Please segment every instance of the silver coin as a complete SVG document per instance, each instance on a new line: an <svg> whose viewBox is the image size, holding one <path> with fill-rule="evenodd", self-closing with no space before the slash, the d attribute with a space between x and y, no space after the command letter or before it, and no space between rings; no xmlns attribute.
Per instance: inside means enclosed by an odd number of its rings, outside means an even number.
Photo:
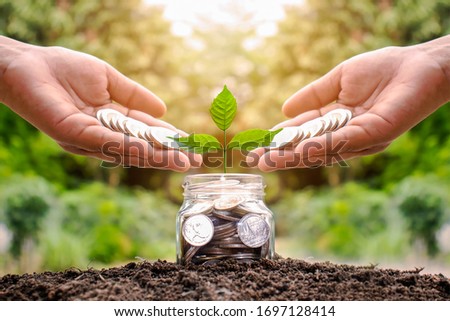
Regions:
<svg viewBox="0 0 450 321"><path fill-rule="evenodd" d="M311 137L311 126L306 123L297 127L299 133L301 133L301 141L305 140Z"/></svg>
<svg viewBox="0 0 450 321"><path fill-rule="evenodd" d="M346 125L346 124L352 117L352 113L350 110L346 109L338 109L334 111L339 115L340 119L339 123L337 128L340 128Z"/></svg>
<svg viewBox="0 0 450 321"><path fill-rule="evenodd" d="M179 149L180 145L171 137L179 137L179 133L175 131L168 128L162 127L155 127L150 128L144 135L148 135L149 139L153 144L155 146L161 149Z"/></svg>
<svg viewBox="0 0 450 321"><path fill-rule="evenodd" d="M226 230L220 233L215 233L213 237L213 240L218 240L222 238L231 237L233 237L237 235L237 228L234 230Z"/></svg>
<svg viewBox="0 0 450 321"><path fill-rule="evenodd" d="M126 132L127 133L135 137L140 138L141 132L145 132L146 128L147 130L147 125L141 122L131 118L127 118L124 122L123 126Z"/></svg>
<svg viewBox="0 0 450 321"><path fill-rule="evenodd" d="M233 223L233 226L229 227L228 228L219 230L217 227L215 230L214 235L212 239L213 240L217 241L224 238L231 237L235 237L237 234L237 229L236 222L230 222Z"/></svg>
<svg viewBox="0 0 450 321"><path fill-rule="evenodd" d="M234 236L230 237L226 237L215 240L210 242L209 245L213 246L216 245L231 244L242 244L242 243L241 239L237 236Z"/></svg>
<svg viewBox="0 0 450 321"><path fill-rule="evenodd" d="M331 130L336 130L346 125L346 124L352 117L352 113L350 110L342 108L332 110L323 116L324 119L330 119L333 124L330 129Z"/></svg>
<svg viewBox="0 0 450 321"><path fill-rule="evenodd" d="M191 246L184 254L183 258L185 263L189 262L198 251L200 247L195 246Z"/></svg>
<svg viewBox="0 0 450 321"><path fill-rule="evenodd" d="M332 126L333 128L333 123L330 118L326 117L321 117L321 118L324 123L323 133L325 133L331 131Z"/></svg>
<svg viewBox="0 0 450 321"><path fill-rule="evenodd" d="M335 131L337 128L339 124L340 119L339 115L335 113L331 113L331 114L327 116L329 117L332 124L330 130L331 131Z"/></svg>
<svg viewBox="0 0 450 321"><path fill-rule="evenodd" d="M184 223L182 229L182 234L185 241L194 246L201 246L206 244L210 241L214 234L214 226L210 219L206 215L200 214L189 217Z"/></svg>
<svg viewBox="0 0 450 321"><path fill-rule="evenodd" d="M236 228L237 227L235 222L233 222L227 221L227 223L216 226L215 227L215 234L220 233L221 233L224 231L229 231L233 230L237 231ZM225 221L224 219L223 221Z"/></svg>
<svg viewBox="0 0 450 321"><path fill-rule="evenodd" d="M208 201L204 200L206 201L200 201L193 203L189 207L182 211L182 215L187 216L189 216L199 214L207 214L211 212L213 208L213 203L212 201Z"/></svg>
<svg viewBox="0 0 450 321"><path fill-rule="evenodd" d="M111 113L113 114L108 114L106 117L107 121L109 118L109 128L113 129L112 130L120 132L119 123L119 122L123 122L126 119L125 116L117 114Z"/></svg>
<svg viewBox="0 0 450 321"><path fill-rule="evenodd" d="M154 126L148 126L145 131L144 133L140 133L144 136L144 139L150 142L151 142L152 139L151 134L152 129L153 131Z"/></svg>
<svg viewBox="0 0 450 321"><path fill-rule="evenodd" d="M213 210L212 215L218 218L229 221L233 221L238 222L240 219L240 217L233 216L232 213L233 212L218 210Z"/></svg>
<svg viewBox="0 0 450 321"><path fill-rule="evenodd" d="M199 255L195 257L195 262L203 262L213 260L219 260L229 258L229 255Z"/></svg>
<svg viewBox="0 0 450 321"><path fill-rule="evenodd" d="M100 122L101 122L103 126L108 126L108 124L105 119L106 113L107 115L107 111L106 109L102 109L98 111L97 110L96 117Z"/></svg>
<svg viewBox="0 0 450 321"><path fill-rule="evenodd" d="M235 208L245 200L242 197L235 195L231 196L224 196L214 200L214 208L220 211L221 210L231 210Z"/></svg>
<svg viewBox="0 0 450 321"><path fill-rule="evenodd" d="M230 256L231 258L240 259L257 259L260 257L256 254L252 253L239 253Z"/></svg>
<svg viewBox="0 0 450 321"><path fill-rule="evenodd" d="M240 204L234 211L235 213L242 214L252 213L261 214L268 213L268 211L260 207L257 203L253 202L247 202Z"/></svg>
<svg viewBox="0 0 450 321"><path fill-rule="evenodd" d="M199 254L210 255L231 255L235 253L236 252L232 249L226 248L213 247L209 246L207 247L203 247L199 250Z"/></svg>
<svg viewBox="0 0 450 321"><path fill-rule="evenodd" d="M270 233L270 228L268 224L261 215L251 213L244 216L239 222L237 227L239 236L242 242L246 245L252 248L256 248L261 246L269 239Z"/></svg>
<svg viewBox="0 0 450 321"><path fill-rule="evenodd" d="M126 129L125 126L125 125L128 120L129 119L123 119L123 120L119 118L118 119L116 123L119 130L121 132L125 134L128 134Z"/></svg>
<svg viewBox="0 0 450 321"><path fill-rule="evenodd" d="M215 229L213 239L217 239L221 238L235 236L233 235L237 234L237 223L235 222L231 222L218 226L216 226Z"/></svg>
<svg viewBox="0 0 450 321"><path fill-rule="evenodd" d="M274 136L269 146L266 146L266 148L271 149L278 149L290 147L296 143L299 137L299 131L297 127L295 126L291 126L293 127L286 127L284 128L278 133Z"/></svg>
<svg viewBox="0 0 450 321"><path fill-rule="evenodd" d="M110 125L110 123L111 115L116 114L114 115L126 117L124 115L114 109L106 108L98 111L97 111L96 115L97 119L99 119L104 126L109 127Z"/></svg>
<svg viewBox="0 0 450 321"><path fill-rule="evenodd" d="M324 132L323 131L325 123L325 122L320 119L320 118L318 118L307 122L299 126L298 129L303 135L302 136L302 140L307 138L311 138L319 135Z"/></svg>
<svg viewBox="0 0 450 321"><path fill-rule="evenodd" d="M241 242L237 243L224 243L217 246L223 249L238 249L247 248L249 247Z"/></svg>

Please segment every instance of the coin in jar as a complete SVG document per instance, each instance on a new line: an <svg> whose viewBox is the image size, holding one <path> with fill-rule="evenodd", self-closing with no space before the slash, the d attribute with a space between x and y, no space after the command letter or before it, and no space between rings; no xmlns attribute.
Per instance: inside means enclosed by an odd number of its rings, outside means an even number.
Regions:
<svg viewBox="0 0 450 321"><path fill-rule="evenodd" d="M214 216L223 220L230 221L234 221L236 222L240 220L240 217L237 217L233 215L232 216L233 212L221 210L214 210L212 213Z"/></svg>
<svg viewBox="0 0 450 321"><path fill-rule="evenodd" d="M239 237L244 244L252 248L256 248L261 246L269 239L270 233L270 228L267 222L258 214L251 213L244 216L239 222L237 228Z"/></svg>
<svg viewBox="0 0 450 321"><path fill-rule="evenodd" d="M186 242L194 246L202 246L206 244L210 241L213 236L214 232L214 226L210 219L205 215L200 214L189 217L184 223L182 229L182 234Z"/></svg>
<svg viewBox="0 0 450 321"><path fill-rule="evenodd" d="M213 202L211 201L200 201L194 203L189 207L183 211L183 215L188 216L198 214L206 214L210 213L213 208Z"/></svg>
<svg viewBox="0 0 450 321"><path fill-rule="evenodd" d="M192 258L196 253L200 247L192 246L185 252L184 256L184 260L186 263L190 261L191 261Z"/></svg>
<svg viewBox="0 0 450 321"><path fill-rule="evenodd" d="M259 214L267 213L267 210L262 209L259 205L253 202L248 202L240 204L235 210L234 208L234 213L240 214L243 215L250 213L254 213Z"/></svg>
<svg viewBox="0 0 450 321"><path fill-rule="evenodd" d="M238 196L225 196L219 198L214 201L214 207L215 209L225 211L234 209L236 207L243 202L243 201L242 197Z"/></svg>

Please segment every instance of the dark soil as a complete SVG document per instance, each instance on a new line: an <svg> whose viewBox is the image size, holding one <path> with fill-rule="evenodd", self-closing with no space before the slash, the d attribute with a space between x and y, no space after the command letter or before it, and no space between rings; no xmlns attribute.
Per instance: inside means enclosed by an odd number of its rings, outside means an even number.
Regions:
<svg viewBox="0 0 450 321"><path fill-rule="evenodd" d="M361 266L339 265L328 263L309 263L299 260L281 259L276 261L263 260L258 262L244 263L229 261L207 266L182 266L164 261L131 263L121 267L99 270L90 269L86 270L70 269L63 272L49 272L19 275L7 275L0 278L0 300L170 300L281 300L285 301L302 300L427 300L450 300L450 279L440 274L420 274L421 270L403 271L387 269L379 269L373 266Z"/></svg>

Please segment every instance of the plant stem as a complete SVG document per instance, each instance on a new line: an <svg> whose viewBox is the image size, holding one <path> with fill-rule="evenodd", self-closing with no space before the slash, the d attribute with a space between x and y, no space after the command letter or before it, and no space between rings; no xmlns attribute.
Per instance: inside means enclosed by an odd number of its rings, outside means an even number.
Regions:
<svg viewBox="0 0 450 321"><path fill-rule="evenodd" d="M227 161L227 145L226 134L226 130L223 131L224 135L224 147L223 151L224 167L224 173L226 173Z"/></svg>

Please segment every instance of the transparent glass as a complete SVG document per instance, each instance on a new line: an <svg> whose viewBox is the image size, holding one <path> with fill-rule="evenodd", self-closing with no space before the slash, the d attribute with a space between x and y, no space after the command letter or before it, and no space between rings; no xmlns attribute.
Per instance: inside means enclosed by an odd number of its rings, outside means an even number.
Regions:
<svg viewBox="0 0 450 321"><path fill-rule="evenodd" d="M177 263L211 264L230 257L239 260L251 260L263 258L272 259L274 255L274 221L273 214L264 201L264 181L262 176L249 174L200 174L186 176L183 184L184 190L184 201L178 213L176 223Z"/></svg>

